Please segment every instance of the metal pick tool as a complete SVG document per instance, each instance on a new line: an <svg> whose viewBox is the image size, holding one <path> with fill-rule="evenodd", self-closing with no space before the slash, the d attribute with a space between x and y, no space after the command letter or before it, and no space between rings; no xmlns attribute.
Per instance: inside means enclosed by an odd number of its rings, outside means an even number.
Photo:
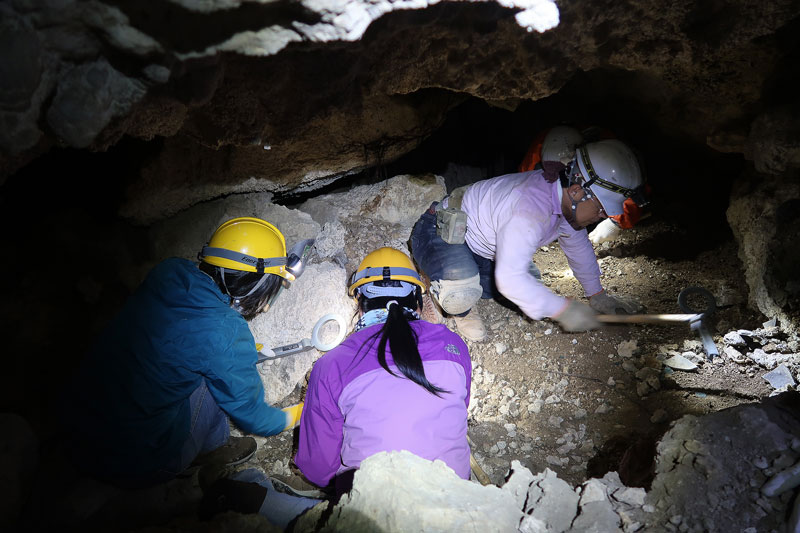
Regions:
<svg viewBox="0 0 800 533"><path fill-rule="evenodd" d="M688 287L679 293L678 302L680 308L687 314L639 314L597 315L596 319L602 323L614 323L618 324L633 323L661 324L672 323L688 323L693 331L697 331L703 343L709 361L719 354L712 337L706 326L706 320L716 309L716 302L714 296L706 289L699 287ZM701 312L695 310L689 305L687 299L693 295L701 295L706 301L706 309Z"/></svg>
<svg viewBox="0 0 800 533"><path fill-rule="evenodd" d="M272 354L268 355L259 350L257 364L267 361L286 357L310 350L315 348L323 353L332 349L342 342L346 334L346 326L344 318L340 314L334 313L330 313L319 319L315 325L312 332L311 338L305 338L295 343L282 346L271 349ZM331 343L323 343L319 336L321 328L329 322L336 322L339 327L339 331Z"/></svg>
<svg viewBox="0 0 800 533"><path fill-rule="evenodd" d="M678 303L681 309L686 312L699 313L688 304L688 298L693 295L700 295L705 299L706 305L706 309L699 314L699 318L690 321L690 325L691 329L698 332L702 341L709 361L713 361L713 358L719 354L712 337L706 326L706 321L708 317L716 311L716 301L713 295L707 290L701 287L688 287L679 293L678 299Z"/></svg>

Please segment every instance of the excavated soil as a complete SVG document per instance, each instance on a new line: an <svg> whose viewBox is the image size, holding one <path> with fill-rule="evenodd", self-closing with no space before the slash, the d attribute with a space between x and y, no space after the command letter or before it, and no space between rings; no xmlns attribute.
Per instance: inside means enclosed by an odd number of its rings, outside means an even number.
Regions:
<svg viewBox="0 0 800 533"><path fill-rule="evenodd" d="M473 365L473 401L470 409L469 432L475 458L494 484L501 484L513 459L537 473L547 467L573 485L615 470L626 485L650 488L656 443L672 422L686 414L700 415L767 397L772 390L756 368L741 365L722 355L708 362L698 335L685 324L651 325L609 325L587 333L565 333L551 320L533 321L493 300L482 300L477 307L489 329L488 340L469 344ZM647 313L682 313L677 302L678 294L689 286L702 286L714 293L718 307L707 323L719 350L723 351L722 335L733 329L758 329L765 318L746 309L747 291L733 238L706 246L677 227L654 218L644 220L633 230L624 232L615 242L595 246L603 274L602 283L610 293L636 299ZM543 282L558 294L580 298L583 292L556 243L537 252L534 259L543 274ZM254 462L270 475L297 480L291 460L295 444L291 434L259 440L260 446ZM661 364L671 354L679 353L697 362L698 368L691 371L672 370ZM282 403L288 405L302 399L301 387ZM674 244L685 238L683 247Z"/></svg>

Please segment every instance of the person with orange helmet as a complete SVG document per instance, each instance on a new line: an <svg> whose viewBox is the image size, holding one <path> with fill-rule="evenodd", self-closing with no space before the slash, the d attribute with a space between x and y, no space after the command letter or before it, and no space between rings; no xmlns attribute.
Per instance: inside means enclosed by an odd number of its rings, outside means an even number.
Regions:
<svg viewBox="0 0 800 533"><path fill-rule="evenodd" d="M64 394L63 417L66 453L83 473L124 488L146 487L167 481L192 464L237 464L248 459L257 450L254 438L229 436L229 418L244 432L264 436L274 435L296 425L302 407L279 409L265 403L263 385L256 366L258 352L247 321L270 306L284 286L295 280L300 271L288 261L284 236L275 226L259 218L245 217L228 220L219 227L199 255L199 264L180 258L169 258L155 266L118 314L102 332Z"/></svg>
<svg viewBox="0 0 800 533"><path fill-rule="evenodd" d="M594 127L581 129L566 125L559 125L540 132L534 139L519 166L519 172L542 170L546 181L555 182L561 172L573 157L577 147L586 142L616 138L614 134L607 130ZM594 244L599 244L616 239L623 229L631 229L642 219L644 214L642 202L638 203L632 198L626 198L623 204L622 213L607 218L599 222L589 234L590 241ZM650 195L651 191L649 186L645 185L645 194Z"/></svg>
<svg viewBox="0 0 800 533"><path fill-rule="evenodd" d="M599 326L594 315L636 310L637 305L610 297L602 288L597 260L585 228L608 217L621 214L626 198L640 194L642 182L641 170L634 152L621 141L610 139L578 145L559 173L556 182L550 182L541 170L510 174L482 180L454 190L440 202L434 202L415 224L410 239L413 256L420 268L430 278L430 295L446 315L451 316L461 336L476 342L484 340L487 335L486 325L473 307L480 298L506 298L528 316L536 321L546 316L558 322L565 331L585 331ZM581 284L590 305L555 294L542 284L531 262L536 251L557 239L575 276Z"/></svg>

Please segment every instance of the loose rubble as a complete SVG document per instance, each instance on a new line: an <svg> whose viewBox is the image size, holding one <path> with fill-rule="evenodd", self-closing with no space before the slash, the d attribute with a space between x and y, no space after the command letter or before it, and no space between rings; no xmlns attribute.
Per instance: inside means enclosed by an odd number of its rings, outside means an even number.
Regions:
<svg viewBox="0 0 800 533"><path fill-rule="evenodd" d="M354 491L335 507L330 519L320 524L321 511L304 516L295 531L342 531L367 524L383 531L450 531L454 530L544 532L726 531L781 531L786 511L790 510L796 495L792 492L800 483L800 396L793 392L759 405L740 406L701 417L687 416L677 421L659 444L655 477L651 490L626 486L615 471L573 487L548 468L535 475L518 461L512 461L500 490L460 479L440 461L430 462L406 452L379 453L365 461L355 478ZM476 512L491 506L493 513Z"/></svg>

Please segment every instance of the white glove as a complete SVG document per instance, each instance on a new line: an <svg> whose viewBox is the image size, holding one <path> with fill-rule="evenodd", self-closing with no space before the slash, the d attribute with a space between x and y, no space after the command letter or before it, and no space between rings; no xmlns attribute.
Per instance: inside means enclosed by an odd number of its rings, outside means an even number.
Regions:
<svg viewBox="0 0 800 533"><path fill-rule="evenodd" d="M568 332L578 332L585 331L599 327L600 323L595 318L596 313L589 306L571 299L566 308L557 315L552 318L558 322L562 329Z"/></svg>
<svg viewBox="0 0 800 533"><path fill-rule="evenodd" d="M612 219L606 218L598 224L595 228L589 235L590 241L594 244L600 244L604 242L611 241L618 237L622 230Z"/></svg>
<svg viewBox="0 0 800 533"><path fill-rule="evenodd" d="M609 295L604 290L590 297L589 303L592 308L601 314L633 314L641 311L643 306L634 300L627 298L616 298Z"/></svg>

